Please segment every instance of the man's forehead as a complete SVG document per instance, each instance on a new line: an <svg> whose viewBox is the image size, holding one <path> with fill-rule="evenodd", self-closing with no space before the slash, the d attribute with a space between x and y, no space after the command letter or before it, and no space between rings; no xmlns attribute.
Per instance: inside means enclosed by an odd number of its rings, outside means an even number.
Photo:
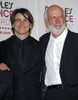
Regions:
<svg viewBox="0 0 78 100"><path fill-rule="evenodd" d="M27 19L28 19L28 17L26 13L22 14L23 13L18 13L14 16L17 17L18 16L19 18L21 14L23 16ZM19 14L20 14L20 15L19 15Z"/></svg>

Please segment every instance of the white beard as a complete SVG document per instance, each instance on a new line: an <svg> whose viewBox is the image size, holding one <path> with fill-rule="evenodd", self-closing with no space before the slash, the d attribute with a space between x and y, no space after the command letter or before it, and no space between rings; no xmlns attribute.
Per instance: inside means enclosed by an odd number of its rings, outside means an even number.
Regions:
<svg viewBox="0 0 78 100"><path fill-rule="evenodd" d="M49 24L48 22L48 27L51 33L52 32L54 34L58 34L64 31L65 27L66 27L65 22L60 29L57 29L50 25ZM60 23L57 24L60 25Z"/></svg>

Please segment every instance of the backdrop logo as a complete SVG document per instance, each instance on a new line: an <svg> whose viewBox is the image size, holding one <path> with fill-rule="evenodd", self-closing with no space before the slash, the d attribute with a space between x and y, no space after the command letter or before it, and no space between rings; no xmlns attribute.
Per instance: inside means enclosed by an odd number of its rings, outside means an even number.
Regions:
<svg viewBox="0 0 78 100"><path fill-rule="evenodd" d="M10 18L12 11L13 13L12 7L13 9L13 2L6 2L0 1L0 9L1 7L0 12L0 34L11 34L10 22Z"/></svg>
<svg viewBox="0 0 78 100"><path fill-rule="evenodd" d="M73 8L65 8L66 21L67 22L71 22L72 24L73 20L72 9Z"/></svg>
<svg viewBox="0 0 78 100"><path fill-rule="evenodd" d="M47 10L48 6L45 6L45 10Z"/></svg>
<svg viewBox="0 0 78 100"><path fill-rule="evenodd" d="M73 15L73 8L65 8L65 13L67 25L70 29L73 29L73 22L74 24Z"/></svg>
<svg viewBox="0 0 78 100"><path fill-rule="evenodd" d="M12 9L13 3L9 2L4 2L4 4L1 0L0 5L0 7L4 9L4 8L8 9Z"/></svg>

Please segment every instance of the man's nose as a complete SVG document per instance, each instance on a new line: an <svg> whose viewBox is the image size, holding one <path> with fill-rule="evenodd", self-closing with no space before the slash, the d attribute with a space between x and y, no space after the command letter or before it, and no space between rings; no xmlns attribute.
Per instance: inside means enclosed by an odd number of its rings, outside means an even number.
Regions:
<svg viewBox="0 0 78 100"><path fill-rule="evenodd" d="M22 26L24 23L24 21L21 21Z"/></svg>
<svg viewBox="0 0 78 100"><path fill-rule="evenodd" d="M61 22L60 21L59 17L57 17L56 20L57 23Z"/></svg>

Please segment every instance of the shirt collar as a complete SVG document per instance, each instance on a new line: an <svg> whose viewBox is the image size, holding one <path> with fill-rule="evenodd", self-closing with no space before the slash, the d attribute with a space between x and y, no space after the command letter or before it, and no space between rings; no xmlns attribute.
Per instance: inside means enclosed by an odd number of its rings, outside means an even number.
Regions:
<svg viewBox="0 0 78 100"><path fill-rule="evenodd" d="M13 35L12 37L12 41L14 44L18 44L23 43L28 41L30 36L29 36L23 40L19 39L17 36Z"/></svg>

